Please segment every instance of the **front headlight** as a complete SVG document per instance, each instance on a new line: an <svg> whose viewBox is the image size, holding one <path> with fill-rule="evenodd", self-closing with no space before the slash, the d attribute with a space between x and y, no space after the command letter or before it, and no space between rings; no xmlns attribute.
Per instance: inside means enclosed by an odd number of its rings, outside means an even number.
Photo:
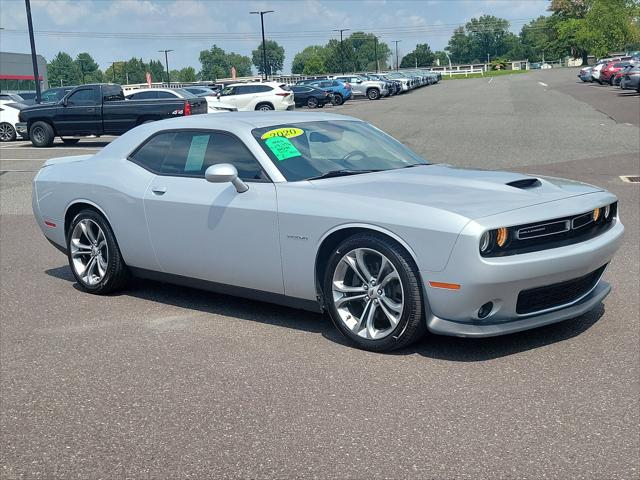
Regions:
<svg viewBox="0 0 640 480"><path fill-rule="evenodd" d="M491 234L488 230L481 236L480 243L480 249L481 253L484 253L488 251L490 246L491 240Z"/></svg>
<svg viewBox="0 0 640 480"><path fill-rule="evenodd" d="M508 245L510 236L510 232L508 228L504 227L500 227L500 228L484 232L480 239L480 252L484 254L489 252L497 248L502 249Z"/></svg>

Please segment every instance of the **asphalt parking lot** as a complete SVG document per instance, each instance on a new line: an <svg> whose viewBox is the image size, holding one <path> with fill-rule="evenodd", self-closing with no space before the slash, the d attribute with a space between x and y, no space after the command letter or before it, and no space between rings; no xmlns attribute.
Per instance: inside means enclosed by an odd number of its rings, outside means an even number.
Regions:
<svg viewBox="0 0 640 480"><path fill-rule="evenodd" d="M74 147L31 148L25 141L0 146L0 269L1 478L437 478L540 478L631 479L639 476L639 327L640 185L621 182L619 175L640 175L640 97L609 88L577 83L576 71L566 69L491 78L448 81L392 99L353 101L332 111L360 117L391 133L431 161L491 169L496 168L571 178L603 186L619 196L622 222L627 226L625 242L604 276L614 289L601 307L577 319L523 333L481 340L429 336L417 346L386 356L348 347L325 316L153 282L139 282L117 296L95 297L78 291L64 257L44 240L30 214L30 180L45 158L89 153L102 147L109 139L86 140Z"/></svg>

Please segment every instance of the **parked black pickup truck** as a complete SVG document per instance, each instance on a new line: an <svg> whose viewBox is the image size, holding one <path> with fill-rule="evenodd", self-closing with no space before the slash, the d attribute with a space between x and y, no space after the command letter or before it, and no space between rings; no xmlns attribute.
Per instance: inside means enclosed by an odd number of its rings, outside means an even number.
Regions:
<svg viewBox="0 0 640 480"><path fill-rule="evenodd" d="M143 123L169 118L204 113L208 112L206 98L137 100L126 100L121 87L114 84L91 84L77 87L70 91L56 104L38 104L29 106L21 110L16 130L24 138L29 138L35 147L47 147L52 145L55 137L60 136L65 144L76 144L82 136L119 135Z"/></svg>

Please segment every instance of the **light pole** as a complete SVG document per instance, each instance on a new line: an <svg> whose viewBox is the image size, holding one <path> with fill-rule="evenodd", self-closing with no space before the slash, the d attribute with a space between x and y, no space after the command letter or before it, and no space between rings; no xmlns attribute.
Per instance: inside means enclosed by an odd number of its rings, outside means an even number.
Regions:
<svg viewBox="0 0 640 480"><path fill-rule="evenodd" d="M396 58L396 70L399 70L399 64L398 47L398 43L402 42L400 41L402 40L394 40L395 44Z"/></svg>
<svg viewBox="0 0 640 480"><path fill-rule="evenodd" d="M266 49L266 44L264 26L264 21L263 19L265 14L271 13L275 12L272 9L267 11L253 11L248 13L253 14L259 14L261 20L262 42L262 56L263 76L263 80L268 80L267 73Z"/></svg>
<svg viewBox="0 0 640 480"><path fill-rule="evenodd" d="M379 64L377 47L378 41L377 36L374 36L374 51L376 66L376 73L380 72L379 71Z"/></svg>
<svg viewBox="0 0 640 480"><path fill-rule="evenodd" d="M168 63L168 53L174 51L171 49L166 49L164 50L158 50L159 54L160 53L164 52L165 56L165 64L167 76L167 86L170 87L170 73Z"/></svg>
<svg viewBox="0 0 640 480"><path fill-rule="evenodd" d="M30 3L30 0L25 0L25 4L27 17L28 28L30 43L31 52L34 77L34 81L36 93L36 103L41 103L41 90L39 76L35 43Z"/></svg>
<svg viewBox="0 0 640 480"><path fill-rule="evenodd" d="M115 65L120 62L114 61L112 63L111 61L112 69L113 79L113 83L116 83L116 78Z"/></svg>
<svg viewBox="0 0 640 480"><path fill-rule="evenodd" d="M340 32L340 48L341 68L343 76L345 73L344 64L344 60L343 39L343 32L348 31L351 29L335 29L332 31Z"/></svg>
<svg viewBox="0 0 640 480"><path fill-rule="evenodd" d="M451 76L452 66L451 59L449 53L447 49L445 49L444 52L447 57L449 64L450 78Z"/></svg>

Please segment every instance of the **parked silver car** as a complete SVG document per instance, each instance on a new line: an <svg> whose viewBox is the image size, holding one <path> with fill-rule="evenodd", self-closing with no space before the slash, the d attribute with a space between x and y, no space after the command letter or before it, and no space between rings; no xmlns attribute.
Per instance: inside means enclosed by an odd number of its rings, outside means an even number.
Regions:
<svg viewBox="0 0 640 480"><path fill-rule="evenodd" d="M353 94L359 96L365 96L371 100L376 100L387 95L389 93L387 83L379 80L369 79L355 75L343 75L332 77L335 79L350 84Z"/></svg>
<svg viewBox="0 0 640 480"><path fill-rule="evenodd" d="M102 295L124 287L130 275L164 280L329 313L337 328L358 347L379 351L397 349L418 339L427 331L449 335L480 337L515 332L576 317L599 305L611 288L600 279L621 242L624 228L619 221L616 196L600 188L569 180L531 176L518 173L463 169L429 163L378 129L362 121L340 115L287 112L244 112L203 115L155 122L132 129L96 154L48 160L33 179L33 209L38 224L49 241L65 253L79 288Z"/></svg>

